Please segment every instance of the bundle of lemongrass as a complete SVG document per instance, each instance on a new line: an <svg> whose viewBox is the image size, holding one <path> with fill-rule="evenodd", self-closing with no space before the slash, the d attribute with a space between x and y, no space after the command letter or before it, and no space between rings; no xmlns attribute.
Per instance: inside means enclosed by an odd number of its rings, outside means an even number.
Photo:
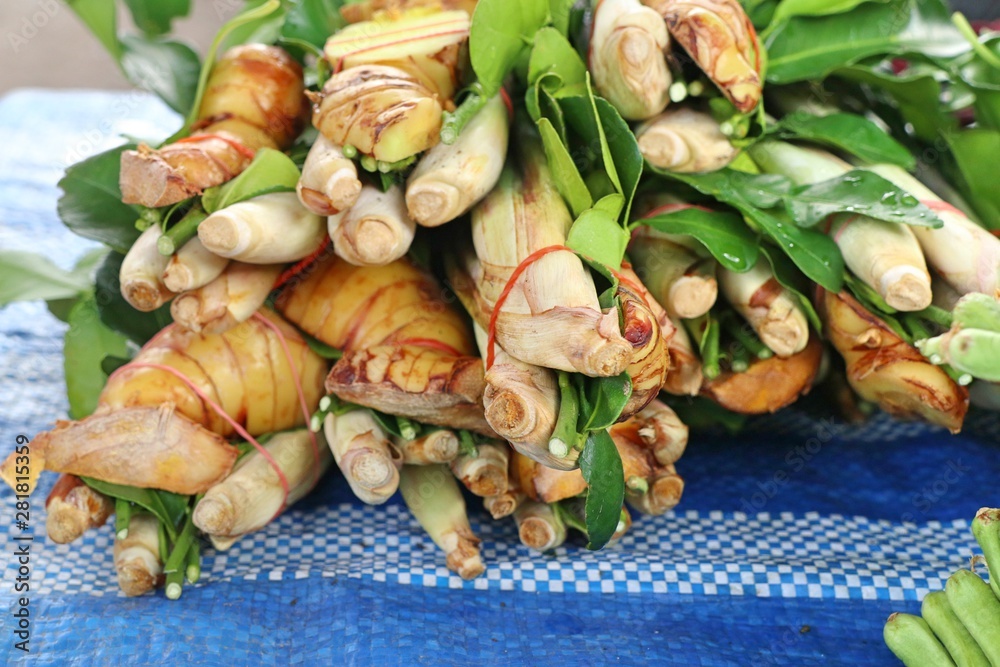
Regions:
<svg viewBox="0 0 1000 667"><path fill-rule="evenodd" d="M912 157L869 120L834 110L775 120L762 113L762 49L753 25L736 0L602 0L572 9L533 1L371 0L342 7L347 26L309 42L293 34L278 45L239 45L208 64L186 129L161 146L118 149L121 200L141 213L136 240L129 218L119 231L128 239L119 274L121 297L136 310L103 313L96 326L122 331L168 302L173 321L110 375L93 411L34 438L32 487L42 466L63 474L47 501L49 536L67 543L116 514L115 562L122 590L134 596L165 582L171 598L199 574L199 531L219 550L262 527L312 488L332 461L362 502L384 504L397 490L456 572L467 579L484 571L460 484L495 518L512 517L524 544L542 552L562 545L573 527L596 549L621 537L631 524L628 506L659 515L678 505L685 484L676 471L689 431L670 405L688 410L699 394L740 415L774 412L797 400L831 371L824 340L845 358L847 380L860 399L958 431L968 408L968 383L989 399L1000 381L993 352L1000 336L1000 240L905 171ZM240 15L225 29L287 11L274 0ZM854 152L825 116L874 142ZM862 167L803 143L838 147ZM85 163L74 168L96 183L102 175ZM0 472L13 484L13 457ZM447 235L427 230L450 222ZM871 164L874 153L895 164Z"/></svg>

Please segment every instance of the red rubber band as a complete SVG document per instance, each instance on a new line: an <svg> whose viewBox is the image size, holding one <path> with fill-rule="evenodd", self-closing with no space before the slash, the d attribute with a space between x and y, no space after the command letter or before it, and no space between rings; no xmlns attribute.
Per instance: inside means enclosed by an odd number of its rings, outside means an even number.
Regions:
<svg viewBox="0 0 1000 667"><path fill-rule="evenodd" d="M179 139L173 143L188 143L197 142L206 139L216 139L224 142L249 160L253 160L255 156L254 152L236 140L219 134L211 133L200 133Z"/></svg>
<svg viewBox="0 0 1000 667"><path fill-rule="evenodd" d="M202 400L204 404L214 409L221 418L232 426L235 431L255 448L270 464L277 474L284 493L284 499L280 508L271 519L276 518L285 509L290 492L288 480L270 453L218 404L207 396L192 380L179 370L165 365L140 362L133 362L119 368L111 377L123 369L149 368L167 372L178 378Z"/></svg>
<svg viewBox="0 0 1000 667"><path fill-rule="evenodd" d="M920 203L935 212L947 212L964 217L967 217L964 212L947 202L940 200L933 200L927 199L925 200L920 200Z"/></svg>
<svg viewBox="0 0 1000 667"><path fill-rule="evenodd" d="M397 346L410 345L437 350L455 357L460 357L465 356L457 350L443 342L428 338L409 338L395 341L392 345Z"/></svg>
<svg viewBox="0 0 1000 667"><path fill-rule="evenodd" d="M311 442L314 456L315 468L313 487L317 484L320 478L321 468L319 449L316 437L310 426L311 413L309 412L298 370L295 365L293 357L284 334L276 324L265 317L258 311L253 314L251 318L258 321L271 330L276 336L282 348L291 371L295 388L297 392L305 423Z"/></svg>
<svg viewBox="0 0 1000 667"><path fill-rule="evenodd" d="M576 252L564 245L552 245L540 249L530 254L515 267L494 305L490 317L488 329L486 368L487 372L495 362L495 344L497 319L504 303L513 289L517 281L529 266L543 257L553 252L562 251L570 252L587 261L595 261L590 258ZM619 281L629 285L633 290L637 290L637 286L619 272L608 267L613 276Z"/></svg>
<svg viewBox="0 0 1000 667"><path fill-rule="evenodd" d="M280 274L272 288L272 291L281 287L313 265L327 250L331 243L330 235L326 235L319 248L311 254L293 265Z"/></svg>
<svg viewBox="0 0 1000 667"><path fill-rule="evenodd" d="M512 101L507 91L504 87L501 87L499 93L508 111L509 119L513 119L515 114L515 113Z"/></svg>

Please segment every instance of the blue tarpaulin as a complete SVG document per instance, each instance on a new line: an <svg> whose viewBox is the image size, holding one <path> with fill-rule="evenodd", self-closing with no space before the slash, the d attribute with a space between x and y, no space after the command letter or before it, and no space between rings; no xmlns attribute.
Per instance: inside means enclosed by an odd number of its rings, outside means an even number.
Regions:
<svg viewBox="0 0 1000 667"><path fill-rule="evenodd" d="M160 593L130 600L118 593L111 555L111 525L71 545L58 546L45 539L43 499L55 476L49 473L33 499L29 529L16 528L13 493L0 489L4 610L0 619L0 660L36 665L103 664L255 665L260 664L594 665L617 664L734 665L897 664L881 642L882 625L891 611L917 611L924 593L942 588L949 573L967 565L975 547L968 524L978 507L997 504L999 419L988 413L972 412L962 435L878 416L861 427L817 417L807 404L754 422L739 436L695 434L677 467L687 486L678 510L661 517L639 517L622 542L602 552L590 552L577 542L540 556L520 546L513 521L493 522L479 506L470 502L474 530L482 537L487 573L466 583L445 569L443 557L397 500L373 509L354 501L338 472L331 473L314 493L261 532L244 538L225 554L206 551L202 580L172 603ZM57 181L66 165L120 143L120 134L158 139L176 128L179 119L143 93L51 92L18 91L0 100L0 249L42 252L66 268L93 246L64 229L56 217ZM13 449L18 434L32 436L66 414L61 351L65 327L40 304L15 304L0 311L0 455ZM30 655L14 648L16 623L14 537L30 536Z"/></svg>

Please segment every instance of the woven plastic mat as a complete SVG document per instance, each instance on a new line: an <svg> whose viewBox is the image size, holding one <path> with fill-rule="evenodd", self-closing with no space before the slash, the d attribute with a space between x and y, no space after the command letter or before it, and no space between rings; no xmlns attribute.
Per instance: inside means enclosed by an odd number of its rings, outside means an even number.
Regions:
<svg viewBox="0 0 1000 667"><path fill-rule="evenodd" d="M55 475L49 475L33 499L29 528L17 529L13 493L0 489L0 534L6 607L0 616L0 660L6 663L52 664L304 665L338 663L353 665L578 665L631 664L723 665L896 664L881 642L881 625L892 610L915 611L925 592L942 588L947 575L966 564L974 546L968 522L980 505L997 505L999 418L974 412L960 437L918 424L900 424L881 415L862 427L816 419L806 406L756 421L741 436L696 435L678 466L687 487L679 510L658 518L640 517L620 544L595 554L576 542L543 557L520 546L513 521L494 522L472 501L473 527L482 538L487 573L468 583L447 572L441 555L397 500L373 509L353 501L342 478L332 472L317 491L265 529L223 554L207 551L201 584L186 587L182 599L171 603L160 594L127 600L117 590L111 554L112 531L109 525L66 547L46 541L42 503ZM40 251L67 268L91 246L64 230L55 215L56 183L66 165L119 143L119 134L160 138L175 127L178 119L145 94L26 91L0 99L0 248ZM0 311L0 454L7 455L20 433L30 437L66 414L61 355L64 327L39 304L17 304ZM17 537L30 537L30 591L15 594ZM15 648L20 597L29 597L30 654Z"/></svg>

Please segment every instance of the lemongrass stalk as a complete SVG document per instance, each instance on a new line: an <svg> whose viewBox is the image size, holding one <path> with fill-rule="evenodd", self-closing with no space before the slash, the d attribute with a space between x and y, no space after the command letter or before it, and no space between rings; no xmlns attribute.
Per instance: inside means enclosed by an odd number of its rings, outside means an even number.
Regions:
<svg viewBox="0 0 1000 667"><path fill-rule="evenodd" d="M318 459L308 430L298 430L279 433L272 437L264 447L277 467L256 449L243 456L228 477L208 490L196 506L193 515L194 524L205 533L219 536L234 537L259 530L268 524L279 512L286 509L306 494L330 465L332 456L321 434L316 434L318 449ZM278 471L287 482L289 490L287 498Z"/></svg>
<svg viewBox="0 0 1000 667"><path fill-rule="evenodd" d="M702 372L705 379L709 381L713 380L721 374L721 362L724 357L720 350L720 341L721 333L718 320L710 313L699 318L684 321L684 326L688 328L690 334L699 341L699 350L701 354Z"/></svg>
<svg viewBox="0 0 1000 667"><path fill-rule="evenodd" d="M407 212L403 191L400 186L394 185L384 192L372 185L364 185L353 207L328 218L328 229L336 254L355 266L379 266L388 264L402 257L409 249L414 237L416 225Z"/></svg>
<svg viewBox="0 0 1000 667"><path fill-rule="evenodd" d="M719 280L722 293L738 313L746 319L762 342L780 357L788 357L803 350L809 339L809 327L807 318L795 295L779 284L765 261L760 261L747 272L739 273L720 267Z"/></svg>
<svg viewBox="0 0 1000 667"><path fill-rule="evenodd" d="M350 208L355 203L362 188L355 163L345 155L343 150L320 134L308 153L296 191L302 205L317 215L330 216Z"/></svg>
<svg viewBox="0 0 1000 667"><path fill-rule="evenodd" d="M140 235L123 259L119 274L120 288L123 298L133 307L140 311L147 312L155 310L172 298L174 294L163 284L162 277L170 258L161 254L157 248L157 242L161 235L160 227L154 224Z"/></svg>
<svg viewBox="0 0 1000 667"><path fill-rule="evenodd" d="M483 498L484 509L496 520L512 515L521 504L526 501L526 495L518 491L509 489L504 493L493 496L488 496Z"/></svg>
<svg viewBox="0 0 1000 667"><path fill-rule="evenodd" d="M514 512L514 517L518 527L519 538L524 545L532 549L543 552L559 547L565 542L567 535L566 525L552 505L529 500L521 504Z"/></svg>
<svg viewBox="0 0 1000 667"><path fill-rule="evenodd" d="M219 277L231 260L210 252L196 236L188 241L170 258L162 277L163 284L170 290L177 293L190 291L204 286Z"/></svg>
<svg viewBox="0 0 1000 667"><path fill-rule="evenodd" d="M643 443L653 451L656 461L661 465L666 466L674 463L680 459L684 452L688 443L689 429L671 408L658 400L654 400L633 418L638 429L637 434Z"/></svg>
<svg viewBox="0 0 1000 667"><path fill-rule="evenodd" d="M180 295L171 304L171 315L177 324L191 331L212 334L222 333L249 319L263 305L282 269L282 265L257 265L231 261L220 276L203 287Z"/></svg>
<svg viewBox="0 0 1000 667"><path fill-rule="evenodd" d="M728 165L739 152L722 131L719 124L710 114L685 107L671 108L646 122L636 130L636 138L640 152L647 161L655 167L675 173L696 173L716 171Z"/></svg>
<svg viewBox="0 0 1000 667"><path fill-rule="evenodd" d="M396 437L392 439L402 456L403 464L416 465L427 465L439 463L449 463L459 456L460 450L460 443L459 438L454 431L447 429L438 429L411 440Z"/></svg>
<svg viewBox="0 0 1000 667"><path fill-rule="evenodd" d="M704 378L702 365L697 352L685 327L680 321L672 320L675 328L674 334L668 342L668 351L671 361L671 367L667 374L664 384L663 390L668 393L680 396L694 396L698 394L703 383Z"/></svg>
<svg viewBox="0 0 1000 667"><path fill-rule="evenodd" d="M320 93L310 95L314 104L313 125L335 145L350 144L363 154L385 162L396 162L429 149L438 142L443 110L440 98L415 76L399 68L380 65L364 64L340 71L328 79Z"/></svg>
<svg viewBox="0 0 1000 667"><path fill-rule="evenodd" d="M473 494L481 497L494 496L504 493L508 487L508 470L510 450L506 443L498 442L477 445L477 452L475 456L464 454L457 457L450 464L452 472Z"/></svg>
<svg viewBox="0 0 1000 667"><path fill-rule="evenodd" d="M877 165L868 168L931 207L944 224L938 229L920 226L913 229L929 265L950 285L961 294L980 292L995 298L1000 298L1000 240L956 208L952 207L917 179L902 169L892 165Z"/></svg>
<svg viewBox="0 0 1000 667"><path fill-rule="evenodd" d="M607 99L626 120L643 120L661 112L668 103L672 77L664 55L669 46L669 37L665 22L658 13L644 6L637 0L599 0L594 11L588 63L596 91Z"/></svg>
<svg viewBox="0 0 1000 667"><path fill-rule="evenodd" d="M430 465L426 466L404 466L400 473L399 487L405 502L412 513L437 546L445 552L447 567L465 579L472 579L482 574L485 569L480 556L479 541L472 532L466 511L465 503L458 485L446 465Z"/></svg>
<svg viewBox="0 0 1000 667"><path fill-rule="evenodd" d="M154 589L163 579L163 562L160 557L159 536L159 520L149 512L134 512L129 523L127 535L124 539L116 539L114 545L114 561L119 587L128 596L139 596Z"/></svg>
<svg viewBox="0 0 1000 667"><path fill-rule="evenodd" d="M231 205L213 213L198 226L198 236L207 249L220 256L252 264L272 264L298 261L315 252L322 242L326 232L323 219L302 206L295 194L290 192L277 192L263 195Z"/></svg>
<svg viewBox="0 0 1000 667"><path fill-rule="evenodd" d="M576 467L575 461L579 453L571 447L565 458L555 456L548 447L555 428L560 404L560 395L555 372L549 369L525 363L513 357L497 345L494 363L485 374L486 386L483 397L486 420L496 433L518 451L546 465L563 469ZM484 360L488 355L486 333L474 315L474 329L477 343Z"/></svg>
<svg viewBox="0 0 1000 667"><path fill-rule="evenodd" d="M931 280L923 252L915 234L915 228L908 225L883 221L860 215L842 213L831 217L828 232L840 249L848 268L859 278L875 290L892 308L902 311L918 311L930 305L932 298ZM798 147L784 142L762 141L748 149L756 163L767 172L781 174L800 184L816 183L842 175L850 170L851 166L826 152Z"/></svg>
<svg viewBox="0 0 1000 667"><path fill-rule="evenodd" d="M431 227L438 226L461 216L486 195L497 183L506 158L509 133L507 108L498 94L490 99L471 120L453 144L439 143L423 156L408 179L405 198L409 215L421 225Z"/></svg>
<svg viewBox="0 0 1000 667"><path fill-rule="evenodd" d="M195 205L179 220L162 234L157 241L158 252L166 256L173 255L180 248L197 236L197 228L208 215L200 205Z"/></svg>
<svg viewBox="0 0 1000 667"><path fill-rule="evenodd" d="M632 346L621 336L617 311L604 313L601 308L592 276L575 254L568 250L549 253L528 264L498 311L495 330L497 343L511 355L531 364L595 376L613 376L622 372L629 363ZM544 248L564 244L573 219L557 191L540 146L528 135L522 143L521 175L507 167L496 188L472 210L473 243L480 262L466 256L466 267L488 311L492 311L501 293L515 270L529 255Z"/></svg>
<svg viewBox="0 0 1000 667"><path fill-rule="evenodd" d="M703 315L714 304L717 294L717 283L713 275L710 284L700 288L690 285L677 287L701 259L693 249L676 242L676 237L669 237L648 227L640 226L633 233L628 252L635 271L652 295L673 317L691 318Z"/></svg>
<svg viewBox="0 0 1000 667"><path fill-rule="evenodd" d="M53 542L60 544L66 544L74 541L80 537L89 529L102 526L115 509L114 501L83 483L81 479L75 475L63 474L59 478L46 499L45 507L46 513L46 533Z"/></svg>
<svg viewBox="0 0 1000 667"><path fill-rule="evenodd" d="M968 392L957 384L940 368L933 365L915 348L904 341L884 322L869 312L846 292L835 294L825 292L819 296L818 310L823 321L826 337L846 361L848 382L863 399L876 403L890 414L905 417L917 417L957 432L961 429L968 406Z"/></svg>
<svg viewBox="0 0 1000 667"><path fill-rule="evenodd" d="M400 454L389 441L386 433L367 409L356 409L340 415L329 413L324 422L324 433L335 460L355 495L364 502L375 505L385 503L395 492L400 482L399 468L402 464Z"/></svg>
<svg viewBox="0 0 1000 667"><path fill-rule="evenodd" d="M754 333L749 324L736 317L734 313L727 310L720 314L720 323L730 336L734 338L737 342L751 354L760 359L768 359L774 356L773 350L767 347L763 343Z"/></svg>

